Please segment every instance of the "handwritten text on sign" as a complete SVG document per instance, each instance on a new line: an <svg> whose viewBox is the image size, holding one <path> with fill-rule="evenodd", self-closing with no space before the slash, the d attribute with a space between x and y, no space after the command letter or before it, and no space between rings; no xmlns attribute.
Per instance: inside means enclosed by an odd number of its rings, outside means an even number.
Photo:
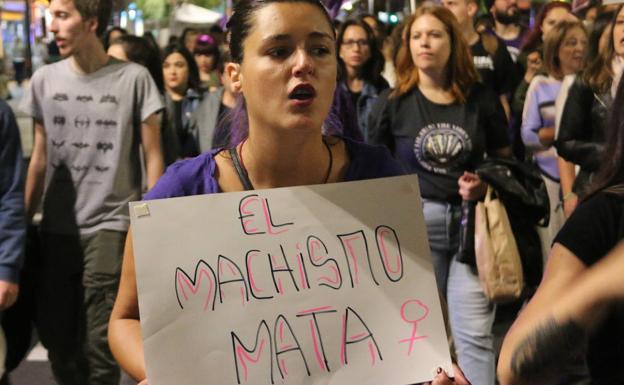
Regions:
<svg viewBox="0 0 624 385"><path fill-rule="evenodd" d="M444 329L428 251L415 177L397 177L383 180L191 197L147 202L149 215L132 215L142 326L150 384L279 384L407 384L431 379L432 368L450 363Z"/></svg>

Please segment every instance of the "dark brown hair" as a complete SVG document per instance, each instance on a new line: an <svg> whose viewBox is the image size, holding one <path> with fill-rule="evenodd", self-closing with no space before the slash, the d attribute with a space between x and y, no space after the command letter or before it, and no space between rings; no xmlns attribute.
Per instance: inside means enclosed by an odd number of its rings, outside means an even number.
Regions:
<svg viewBox="0 0 624 385"><path fill-rule="evenodd" d="M112 14L112 0L74 0L74 4L77 10L80 14L83 20L94 18L97 20L97 26L96 33L99 38L105 33Z"/></svg>
<svg viewBox="0 0 624 385"><path fill-rule="evenodd" d="M612 69L611 62L615 54L615 51L613 37L613 29L616 20L621 11L624 9L624 5L620 5L614 15L610 24L611 28L609 40L605 50L598 50L598 55L589 64L582 76L582 80L595 91L600 93L605 92L610 88L613 81L614 74Z"/></svg>
<svg viewBox="0 0 624 385"><path fill-rule="evenodd" d="M613 186L624 184L624 108L620 108L624 103L624 81L620 81L609 115L603 158L591 189L585 199L600 191Z"/></svg>
<svg viewBox="0 0 624 385"><path fill-rule="evenodd" d="M164 92L164 86L163 73L161 63L161 59L160 50L152 45L145 37L142 37L126 34L115 39L110 42L110 46L117 45L117 44L121 46L129 61L142 65L148 69L158 89L161 93Z"/></svg>
<svg viewBox="0 0 624 385"><path fill-rule="evenodd" d="M111 37L110 37L113 32L118 32L122 35L126 35L128 34L127 30L124 29L118 26L114 26L106 30L101 39L105 50L108 50L109 47L111 42Z"/></svg>
<svg viewBox="0 0 624 385"><path fill-rule="evenodd" d="M370 58L362 65L357 74L358 78L363 79L373 84L377 84L380 79L384 66L384 59L379 47L378 42L371 27L366 22L361 19L350 19L341 24L337 36L336 52L339 72L338 71L339 79L345 79L347 75L345 64L340 55L340 49L343 43L344 35L348 27L355 26L362 28L365 32L370 54Z"/></svg>
<svg viewBox="0 0 624 385"><path fill-rule="evenodd" d="M319 0L239 0L234 4L233 13L227 23L227 27L229 31L229 43L230 53L233 61L237 63L241 63L243 59L243 44L251 29L253 22L252 18L255 13L267 5L274 3L302 3L309 4L321 10L323 14L326 18L331 30L335 32L332 21L324 5Z"/></svg>

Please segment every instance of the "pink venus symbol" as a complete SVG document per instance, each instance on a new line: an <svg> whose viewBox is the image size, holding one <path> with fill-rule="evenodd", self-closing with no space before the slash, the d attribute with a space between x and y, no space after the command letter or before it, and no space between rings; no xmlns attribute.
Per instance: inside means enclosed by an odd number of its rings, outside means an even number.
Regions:
<svg viewBox="0 0 624 385"><path fill-rule="evenodd" d="M412 325L412 329L411 336L408 338L400 340L399 343L409 343L407 355L410 356L413 350L414 342L421 339L427 338L427 336L421 336L417 335L417 329L418 323L425 319L429 313L429 309L422 301L415 299L412 299L405 301L401 307L401 318L407 323Z"/></svg>

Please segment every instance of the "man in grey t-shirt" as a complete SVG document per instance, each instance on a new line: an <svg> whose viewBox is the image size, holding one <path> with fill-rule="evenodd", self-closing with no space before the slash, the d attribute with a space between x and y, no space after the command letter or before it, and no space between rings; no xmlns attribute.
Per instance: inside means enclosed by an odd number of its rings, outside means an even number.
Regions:
<svg viewBox="0 0 624 385"><path fill-rule="evenodd" d="M111 0L52 0L49 6L53 19L50 27L64 60L44 67L35 73L20 107L34 118L35 132L33 152L28 171L25 196L27 213L31 219L43 194L42 245L43 254L40 266L37 325L41 340L47 348L55 377L60 384L119 385L119 370L107 345L107 324L117 291L125 237L129 222L127 203L141 198L141 173L139 143L143 146L148 187L152 187L164 169L160 141L160 126L158 113L163 106L156 87L146 69L136 64L120 62L107 56L98 36L103 33L111 14Z"/></svg>

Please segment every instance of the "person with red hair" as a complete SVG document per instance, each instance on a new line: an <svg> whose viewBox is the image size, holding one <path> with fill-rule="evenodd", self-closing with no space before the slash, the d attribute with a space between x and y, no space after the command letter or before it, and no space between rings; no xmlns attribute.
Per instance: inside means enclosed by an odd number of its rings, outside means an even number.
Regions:
<svg viewBox="0 0 624 385"><path fill-rule="evenodd" d="M397 78L396 87L387 99L380 99L386 105L377 105L369 123L372 133L372 142L386 144L408 172L417 174L419 178L425 219L438 287L448 301L450 326L456 344L459 362L470 382L481 385L495 385L495 360L492 331L495 309L483 292L474 266L458 261L459 239L459 227L462 201L476 201L484 196L488 186L473 172L485 156L511 156L507 133L507 120L497 95L481 83L468 46L455 17L449 10L439 6L427 5L419 8L404 22L403 43L396 60Z"/></svg>

